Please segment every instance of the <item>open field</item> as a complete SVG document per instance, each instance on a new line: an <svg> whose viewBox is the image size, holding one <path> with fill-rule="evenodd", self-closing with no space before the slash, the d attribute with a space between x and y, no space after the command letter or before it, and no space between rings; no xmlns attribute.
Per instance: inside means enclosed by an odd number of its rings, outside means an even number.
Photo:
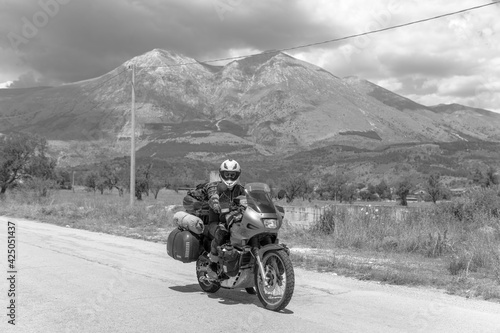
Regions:
<svg viewBox="0 0 500 333"><path fill-rule="evenodd" d="M408 214L398 214L394 203L368 203L364 206L354 205L332 205L315 225L307 229L293 227L288 223L281 229L280 240L292 248L292 260L295 265L318 271L328 271L365 280L374 280L387 283L438 288L450 293L500 302L500 222L497 215L500 211L500 197L493 195L497 190L480 191L472 196L441 205L411 203ZM129 208L129 196L118 197L117 192L92 193L77 188L75 192L68 190L55 191L45 198L38 198L28 191L8 191L0 206L0 214L31 219L72 228L77 228L164 243L173 227L172 218L173 213L168 206L181 204L185 191L161 190L156 201L151 194ZM329 202L315 202L308 204L325 205ZM297 205L308 205L305 201Z"/></svg>

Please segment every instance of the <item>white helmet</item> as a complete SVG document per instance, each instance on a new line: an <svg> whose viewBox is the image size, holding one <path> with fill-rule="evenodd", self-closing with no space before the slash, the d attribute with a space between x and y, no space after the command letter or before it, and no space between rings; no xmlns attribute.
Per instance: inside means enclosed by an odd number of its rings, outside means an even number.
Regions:
<svg viewBox="0 0 500 333"><path fill-rule="evenodd" d="M239 178L241 173L241 169L239 163L234 160L228 159L222 163L219 169L219 174L221 179L229 189L231 189L239 182Z"/></svg>

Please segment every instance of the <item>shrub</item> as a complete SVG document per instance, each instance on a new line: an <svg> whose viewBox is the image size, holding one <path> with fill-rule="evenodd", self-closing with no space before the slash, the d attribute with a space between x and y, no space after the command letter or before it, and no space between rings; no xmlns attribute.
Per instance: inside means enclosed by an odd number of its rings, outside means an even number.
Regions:
<svg viewBox="0 0 500 333"><path fill-rule="evenodd" d="M472 230L463 230L460 243L456 247L448 268L450 272L455 275L464 270L466 276L471 272L479 271L477 269L485 269L492 272L495 276L494 277L500 284L500 231L498 227L499 222L498 219L488 219L485 215L481 221L486 225Z"/></svg>
<svg viewBox="0 0 500 333"><path fill-rule="evenodd" d="M47 179L35 177L27 179L22 185L21 188L27 191L32 192L35 198L46 198L51 196L54 190L58 188L58 185L56 181L51 179Z"/></svg>
<svg viewBox="0 0 500 333"><path fill-rule="evenodd" d="M335 229L336 222L337 216L335 211L331 208L327 208L320 217L318 221L311 227L311 231L323 234L330 235L334 233Z"/></svg>
<svg viewBox="0 0 500 333"><path fill-rule="evenodd" d="M497 190L492 188L485 189L476 189L468 192L462 197L452 202L446 209L457 219L462 222L468 223L468 224L480 222L485 215L488 217L500 218L500 198L497 194Z"/></svg>
<svg viewBox="0 0 500 333"><path fill-rule="evenodd" d="M451 275L459 275L462 271L468 272L470 267L471 260L468 258L463 254L461 255L454 255L452 256L448 265L448 271L449 271Z"/></svg>
<svg viewBox="0 0 500 333"><path fill-rule="evenodd" d="M323 213L310 230L315 236L324 235L331 239L328 243L332 246L348 248L359 248L404 253L419 253L428 257L441 257L452 254L456 257L450 263L450 271L466 270L471 271L481 267L491 268L496 267L494 263L500 263L500 255L498 247L500 243L500 220L495 215L495 207L496 193L493 201L483 189L476 194L471 194L470 198L462 198L463 202L455 202L451 203L409 208L382 206L333 205L325 209ZM471 215L465 220L456 217L457 207L462 209L464 216Z"/></svg>

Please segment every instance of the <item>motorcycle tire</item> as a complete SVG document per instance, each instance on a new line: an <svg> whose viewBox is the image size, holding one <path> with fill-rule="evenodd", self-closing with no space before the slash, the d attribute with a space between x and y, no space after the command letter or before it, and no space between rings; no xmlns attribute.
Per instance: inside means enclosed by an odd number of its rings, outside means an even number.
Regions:
<svg viewBox="0 0 500 333"><path fill-rule="evenodd" d="M210 260L203 255L201 255L196 262L196 269L197 279L199 284L203 291L209 293L213 293L217 292L220 288L220 284L217 282L213 282L208 280L207 270L210 263Z"/></svg>
<svg viewBox="0 0 500 333"><path fill-rule="evenodd" d="M274 311L282 311L289 303L293 294L295 280L293 266L288 254L283 250L272 250L265 253L262 259L262 264L264 268L265 275L263 278L257 264L255 267L255 286L257 295L260 301L265 308Z"/></svg>

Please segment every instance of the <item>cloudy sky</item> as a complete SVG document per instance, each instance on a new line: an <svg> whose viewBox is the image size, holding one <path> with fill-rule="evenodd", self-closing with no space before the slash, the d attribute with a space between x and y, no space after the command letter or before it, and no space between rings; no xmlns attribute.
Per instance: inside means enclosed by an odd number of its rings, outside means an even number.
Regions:
<svg viewBox="0 0 500 333"><path fill-rule="evenodd" d="M127 60L156 48L166 49L200 60L252 54L271 49L283 49L358 34L491 3L493 0L457 0L453 1L419 0L155 0L0 0L0 88L12 81L11 88L41 85L55 85L97 77L117 67ZM338 76L359 76L425 105L444 103L458 103L500 112L500 3L443 18L356 38L288 51L290 55L322 67Z"/></svg>

